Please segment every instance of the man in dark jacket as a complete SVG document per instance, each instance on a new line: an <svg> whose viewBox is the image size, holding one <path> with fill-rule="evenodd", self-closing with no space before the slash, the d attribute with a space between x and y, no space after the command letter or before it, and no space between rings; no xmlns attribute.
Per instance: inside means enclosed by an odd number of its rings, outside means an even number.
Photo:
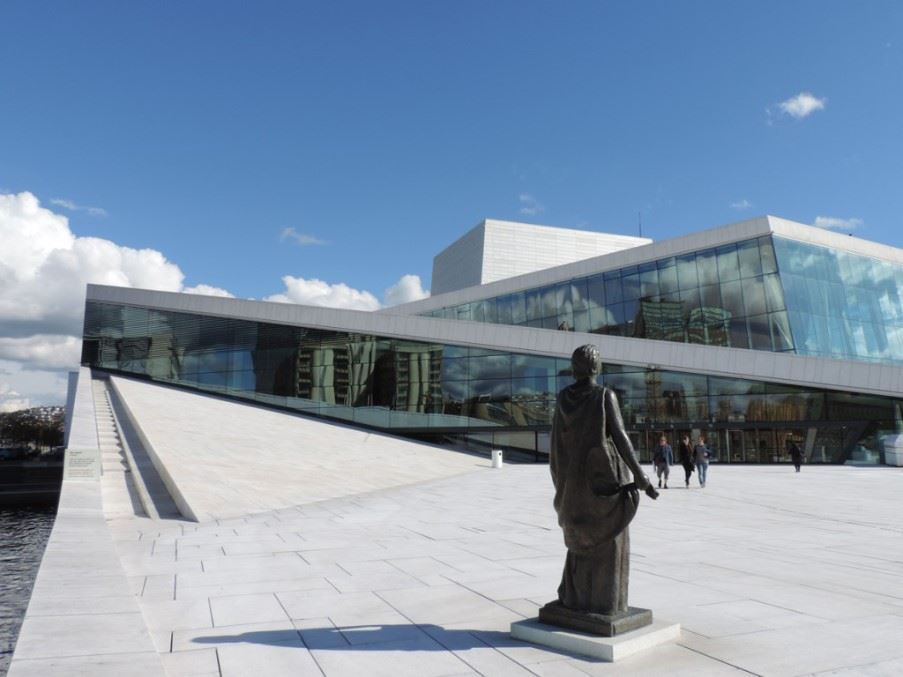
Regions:
<svg viewBox="0 0 903 677"><path fill-rule="evenodd" d="M793 463L797 472L800 472L800 470L802 459L802 452L800 448L793 438L789 437L787 439L787 446Z"/></svg>

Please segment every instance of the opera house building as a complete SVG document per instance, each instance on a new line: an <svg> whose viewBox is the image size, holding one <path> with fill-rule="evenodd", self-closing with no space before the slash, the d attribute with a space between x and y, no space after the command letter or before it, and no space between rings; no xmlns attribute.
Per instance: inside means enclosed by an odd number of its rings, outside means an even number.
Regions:
<svg viewBox="0 0 903 677"><path fill-rule="evenodd" d="M578 345L595 343L603 356L601 380L617 392L632 441L645 461L660 435L704 434L720 463L775 463L789 461L789 440L798 443L808 463L882 464L885 438L903 429L903 250L769 216L660 241L486 219L435 257L430 298L374 312L355 311L92 285L87 289L82 364L100 371L456 447L477 450L504 449L510 458L544 459L557 392L571 382L569 356Z"/></svg>

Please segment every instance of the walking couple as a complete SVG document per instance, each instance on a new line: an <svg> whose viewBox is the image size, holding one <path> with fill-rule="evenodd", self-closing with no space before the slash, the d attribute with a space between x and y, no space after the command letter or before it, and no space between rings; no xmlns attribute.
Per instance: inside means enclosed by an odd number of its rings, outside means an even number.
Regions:
<svg viewBox="0 0 903 677"><path fill-rule="evenodd" d="M700 435L695 445L691 445L689 435L684 435L679 443L678 459L685 472L685 484L688 489L691 474L697 470L700 487L706 487L707 473L711 452L706 445L704 436ZM667 444L663 436L662 441Z"/></svg>

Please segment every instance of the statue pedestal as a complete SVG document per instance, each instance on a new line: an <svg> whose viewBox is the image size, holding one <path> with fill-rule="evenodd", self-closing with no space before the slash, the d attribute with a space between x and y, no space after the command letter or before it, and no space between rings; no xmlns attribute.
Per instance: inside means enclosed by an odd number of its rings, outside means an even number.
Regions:
<svg viewBox="0 0 903 677"><path fill-rule="evenodd" d="M591 657L610 662L621 660L629 656L678 639L680 635L680 625L662 621L657 621L638 629L611 637L607 637L570 630L543 623L536 619L531 619L511 623L511 637L537 645Z"/></svg>
<svg viewBox="0 0 903 677"><path fill-rule="evenodd" d="M626 612L615 615L607 615L573 610L566 607L556 600L548 603L539 610L539 621L545 624L605 637L614 637L652 624L653 619L652 610L633 607L629 607Z"/></svg>

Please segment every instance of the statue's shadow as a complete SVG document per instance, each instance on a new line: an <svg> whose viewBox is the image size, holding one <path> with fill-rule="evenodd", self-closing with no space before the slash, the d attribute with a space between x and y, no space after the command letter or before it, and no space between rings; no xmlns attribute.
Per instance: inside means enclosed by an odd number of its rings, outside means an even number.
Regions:
<svg viewBox="0 0 903 677"><path fill-rule="evenodd" d="M193 642L199 644L223 645L244 643L270 645L302 645L311 650L353 651L380 651L389 650L386 645L391 643L391 650L426 651L462 651L481 648L495 648L499 649L522 647L524 643L511 637L507 632L470 629L446 629L440 626L428 624L376 624L335 627L321 627L298 630L290 629L251 631L194 638Z"/></svg>

